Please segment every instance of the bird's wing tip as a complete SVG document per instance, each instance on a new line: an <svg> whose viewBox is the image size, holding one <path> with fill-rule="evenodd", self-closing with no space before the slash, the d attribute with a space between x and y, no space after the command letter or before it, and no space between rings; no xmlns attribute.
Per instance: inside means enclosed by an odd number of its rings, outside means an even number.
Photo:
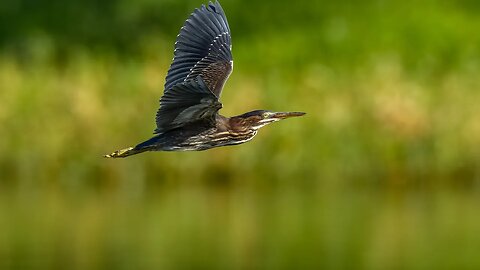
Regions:
<svg viewBox="0 0 480 270"><path fill-rule="evenodd" d="M222 11L220 3L216 0L215 2L209 1L208 6L210 10L218 14L221 14L221 10Z"/></svg>

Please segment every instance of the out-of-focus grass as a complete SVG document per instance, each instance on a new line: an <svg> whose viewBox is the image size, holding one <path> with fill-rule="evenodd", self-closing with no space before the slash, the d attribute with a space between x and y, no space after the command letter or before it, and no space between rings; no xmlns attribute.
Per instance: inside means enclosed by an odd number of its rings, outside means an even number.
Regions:
<svg viewBox="0 0 480 270"><path fill-rule="evenodd" d="M62 184L78 183L82 187L86 179L134 178L149 179L153 176L162 175L161 182L180 177L213 178L249 179L272 178L298 183L297 178L341 178L348 182L351 177L358 178L355 182L376 183L380 184L386 181L411 181L429 184L457 181L457 176L468 182L478 178L478 145L480 141L480 112L475 103L480 97L477 71L446 74L435 81L409 76L395 59L385 57L344 73L316 64L309 65L299 74L290 74L286 71L265 73L263 77L237 71L231 78L222 97L225 107L222 114L233 115L257 108L276 110L302 110L308 113L306 117L285 121L265 128L253 142L239 147L229 147L194 153L150 153L123 160L101 160L99 156L112 150L133 144L149 137L154 127L154 115L157 109L167 63L160 60L122 61L112 57L95 58L79 53L64 67L60 69L49 63L35 63L27 67L3 56L0 67L2 141L1 166L4 176L13 179L36 185L56 179L70 179ZM106 181L92 180L101 185Z"/></svg>
<svg viewBox="0 0 480 270"><path fill-rule="evenodd" d="M172 153L148 153L121 160L104 160L101 155L148 139L154 128L154 118L171 54L171 39L143 35L133 57L106 48L90 50L78 45L62 57L58 57L56 39L40 34L30 39L25 54L14 54L9 48L0 54L0 254L0 269L139 269L199 269L474 269L479 268L480 232L480 105L478 18L475 14L476 6L468 1L411 3L406 1L331 4L314 2L307 9L278 1L274 14L267 4L258 3L253 13L240 12L244 1L222 3L229 16L234 38L235 70L222 94L223 114L232 115L255 109L306 111L305 117L283 121L262 129L254 140L246 144L200 152ZM141 16L143 4L139 4L137 16Z"/></svg>

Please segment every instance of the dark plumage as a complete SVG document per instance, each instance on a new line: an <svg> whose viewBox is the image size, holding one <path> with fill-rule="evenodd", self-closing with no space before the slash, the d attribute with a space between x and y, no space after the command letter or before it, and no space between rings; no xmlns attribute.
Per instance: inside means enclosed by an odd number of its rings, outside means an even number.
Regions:
<svg viewBox="0 0 480 270"><path fill-rule="evenodd" d="M228 118L218 114L218 110L222 108L219 98L224 85L233 69L230 29L223 10L218 1L194 10L181 29L176 41L173 61L167 74L164 93L160 100L160 107L156 116L157 127L154 132L156 135L150 139L133 147L117 151L105 156L115 158L128 156L146 151L177 151L204 150L216 147L243 143L252 139L256 134L259 128L271 123L285 118L304 115L300 112L274 112L259 110Z"/></svg>

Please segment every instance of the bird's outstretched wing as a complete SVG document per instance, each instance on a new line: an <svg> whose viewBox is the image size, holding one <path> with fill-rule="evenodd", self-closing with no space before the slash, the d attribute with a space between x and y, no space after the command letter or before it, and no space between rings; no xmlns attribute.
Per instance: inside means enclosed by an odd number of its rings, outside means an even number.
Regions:
<svg viewBox="0 0 480 270"><path fill-rule="evenodd" d="M196 79L176 84L163 95L160 101L160 108L157 114L157 128L154 133L161 133L165 131L180 127L192 122L200 120L214 121L216 112L223 106L218 100L218 99L208 88L203 79L199 75Z"/></svg>
<svg viewBox="0 0 480 270"><path fill-rule="evenodd" d="M207 6L203 5L192 13L181 29L176 41L173 61L168 72L166 79L164 94L160 101L160 108L157 113L156 118L157 128L154 133L160 133L170 129L179 127L194 121L213 116L221 106L218 100L224 84L233 69L233 63L231 51L231 42L230 31L225 14L217 0L215 3L210 2ZM207 103L215 99L215 105Z"/></svg>
<svg viewBox="0 0 480 270"><path fill-rule="evenodd" d="M229 26L224 12L217 0L215 3L210 2L207 6L203 5L192 13L181 29L175 44L174 58L166 77L165 92L178 83L201 76L210 90L218 97L219 97L225 82L232 71L233 67L231 48L231 39Z"/></svg>

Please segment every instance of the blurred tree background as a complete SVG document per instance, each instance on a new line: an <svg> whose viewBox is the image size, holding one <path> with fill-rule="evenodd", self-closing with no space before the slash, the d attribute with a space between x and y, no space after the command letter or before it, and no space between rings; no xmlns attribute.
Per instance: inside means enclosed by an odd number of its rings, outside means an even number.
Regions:
<svg viewBox="0 0 480 270"><path fill-rule="evenodd" d="M177 33L192 10L206 1L150 0L62 1L2 0L0 7L0 269L412 269L480 269L480 64L480 2L471 0L262 1L222 0L232 31L235 70L222 93L223 115L234 115L255 109L305 111L308 115L269 126L247 144L198 152L170 153L148 153L121 160L105 160L101 155L149 138Z"/></svg>

